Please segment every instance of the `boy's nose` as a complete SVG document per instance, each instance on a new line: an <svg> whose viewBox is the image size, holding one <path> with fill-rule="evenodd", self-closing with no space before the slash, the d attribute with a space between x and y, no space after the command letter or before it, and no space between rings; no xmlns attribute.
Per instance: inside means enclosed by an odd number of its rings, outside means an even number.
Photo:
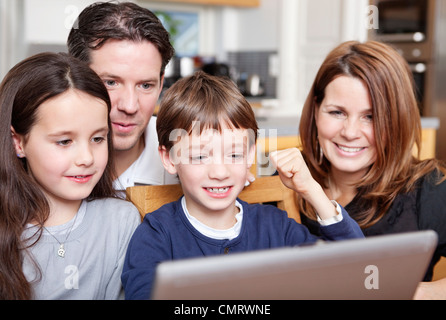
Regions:
<svg viewBox="0 0 446 320"><path fill-rule="evenodd" d="M219 163L213 163L209 165L208 172L210 178L215 179L222 180L228 177L229 175L229 171L227 167L227 165L222 162L217 162Z"/></svg>

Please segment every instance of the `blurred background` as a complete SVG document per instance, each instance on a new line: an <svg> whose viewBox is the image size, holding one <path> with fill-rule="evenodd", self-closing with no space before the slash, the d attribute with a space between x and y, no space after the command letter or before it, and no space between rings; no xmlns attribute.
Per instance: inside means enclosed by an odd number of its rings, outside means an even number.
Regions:
<svg viewBox="0 0 446 320"><path fill-rule="evenodd" d="M235 81L251 103L263 128L281 128L281 135L296 135L301 109L318 68L328 52L342 41L375 39L389 43L399 50L411 66L417 86L421 114L423 118L423 127L435 129L435 151L438 158L446 160L446 90L442 90L446 72L445 51L446 27L446 0L179 0L157 1L132 1L155 12L171 34L176 54L166 71L166 88L180 78L200 69L213 74L229 76ZM20 60L35 53L45 51L66 51L66 38L78 15L85 7L94 2L89 0L0 0L0 79Z"/></svg>

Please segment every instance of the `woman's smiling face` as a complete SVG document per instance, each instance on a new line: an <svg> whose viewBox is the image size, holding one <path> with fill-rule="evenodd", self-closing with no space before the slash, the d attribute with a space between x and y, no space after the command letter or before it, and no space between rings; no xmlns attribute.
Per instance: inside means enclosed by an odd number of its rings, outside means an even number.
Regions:
<svg viewBox="0 0 446 320"><path fill-rule="evenodd" d="M318 137L319 143L327 160L331 163L333 170L348 173L360 173L365 174L376 159L376 148L373 121L373 114L370 96L367 86L359 79L347 76L341 76L336 78L328 84L325 90L325 97L316 111L316 124L318 131Z"/></svg>

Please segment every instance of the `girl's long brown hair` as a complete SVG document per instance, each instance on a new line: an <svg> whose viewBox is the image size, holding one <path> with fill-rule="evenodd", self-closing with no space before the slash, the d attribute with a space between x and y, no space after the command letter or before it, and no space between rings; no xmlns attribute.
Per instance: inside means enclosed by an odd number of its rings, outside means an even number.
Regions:
<svg viewBox="0 0 446 320"><path fill-rule="evenodd" d="M34 243L39 239L43 225L49 214L49 205L40 188L27 172L26 159L19 159L16 154L11 134L11 127L18 133L26 136L30 131L35 121L38 108L45 101L70 89L77 89L106 102L109 112L111 107L107 90L98 76L84 63L65 54L43 53L31 57L19 63L9 71L0 85L0 144L1 148L0 157L0 299L31 299L33 295L31 286L26 279L22 270L23 257L29 244L29 239L23 239L22 235L28 223L35 220L40 227L37 235L33 239ZM108 136L109 153L109 162L102 177L91 193L89 200L115 195L112 184L114 173L111 154L112 149L111 132Z"/></svg>
<svg viewBox="0 0 446 320"><path fill-rule="evenodd" d="M361 196L361 213L355 217L360 227L367 227L376 223L388 210L397 195L413 190L417 180L436 168L445 174L446 170L436 159L421 161L411 153L415 144L420 151L421 135L421 125L419 109L416 99L412 74L407 63L400 54L388 45L378 42L371 41L364 43L350 41L341 44L329 53L319 70L305 102L299 128L302 141L303 154L315 179L326 188L331 164L324 158L322 164L318 164L320 152L317 140L317 129L315 121L315 113L325 96L325 87L338 76L347 76L356 78L364 82L368 89L371 97L377 155L376 160L367 173L356 185L358 192ZM301 210L311 218L315 217L314 210L301 199L299 199Z"/></svg>

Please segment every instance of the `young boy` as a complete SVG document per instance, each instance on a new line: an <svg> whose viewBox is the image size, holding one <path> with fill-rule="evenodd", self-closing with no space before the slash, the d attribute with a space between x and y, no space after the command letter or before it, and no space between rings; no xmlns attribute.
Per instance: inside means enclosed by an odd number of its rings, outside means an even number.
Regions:
<svg viewBox="0 0 446 320"><path fill-rule="evenodd" d="M258 126L251 107L235 85L228 79L211 76L199 71L193 76L180 80L165 93L158 116L157 129L159 141L159 152L164 166L169 173L178 175L184 194L180 199L146 215L142 223L135 232L128 248L122 278L127 299L150 299L156 267L161 261L297 245L316 242L318 238L310 234L306 227L287 217L286 213L271 205L251 205L238 199L238 195L244 187L248 170L254 159ZM301 167L306 168L294 174L305 188L305 196L315 207L321 219L322 239L335 240L363 237L360 228L339 205L331 203L311 176L302 159ZM283 161L285 166L289 166L289 159Z"/></svg>

